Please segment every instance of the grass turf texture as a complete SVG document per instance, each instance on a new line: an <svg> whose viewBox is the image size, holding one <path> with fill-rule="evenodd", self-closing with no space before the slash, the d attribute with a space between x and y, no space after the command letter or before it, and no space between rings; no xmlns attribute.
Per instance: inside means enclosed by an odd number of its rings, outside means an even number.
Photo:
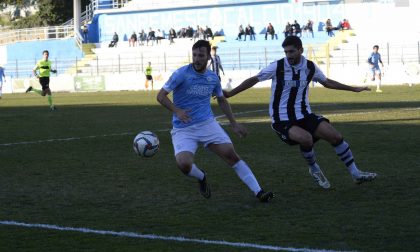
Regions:
<svg viewBox="0 0 420 252"><path fill-rule="evenodd" d="M47 142L23 145L0 146L0 220L12 220L30 223L40 223L105 230L137 232L147 234L254 243L286 247L344 250L375 251L416 251L420 245L419 151L420 135L420 86L384 87L382 94L371 92L355 93L318 88L311 90L312 111L327 117L349 142L359 168L380 174L375 182L355 186L344 166L327 143L321 140L315 147L318 161L332 185L332 190L324 190L317 187L308 173L307 167L296 146L291 147L281 142L271 129L267 114L269 89L253 89L230 99L234 113L247 112L236 117L248 127L249 137L242 139L234 136L228 125L224 127L230 135L239 154L251 167L262 186L277 193L274 201L268 204L261 204L240 181L232 170L212 153L199 149L195 160L198 166L207 171L213 197L209 201L199 195L197 182L181 174L176 167L169 133L171 114L155 102L156 92L65 93L53 94L58 111L49 112L47 99L34 94L4 95L0 103L0 144L74 137L99 136L70 141ZM7 251L73 251L77 250L102 251L255 251L223 246L115 237L6 226L0 226L0 245ZM159 135L161 146L156 156L148 159L135 156L132 146L133 137L142 130L151 130ZM126 133L102 138L103 134ZM214 113L220 115L220 110L215 106Z"/></svg>

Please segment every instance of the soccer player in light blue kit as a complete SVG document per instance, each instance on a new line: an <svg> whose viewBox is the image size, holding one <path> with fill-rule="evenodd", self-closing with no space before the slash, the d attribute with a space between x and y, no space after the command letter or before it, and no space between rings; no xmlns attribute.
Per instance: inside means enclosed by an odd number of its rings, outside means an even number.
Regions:
<svg viewBox="0 0 420 252"><path fill-rule="evenodd" d="M376 92L382 93L381 86L381 70L379 66L379 64L380 62L383 68L384 66L384 65L381 59L381 56L379 52L378 54L379 47L380 46L376 45L373 47L373 51L368 59L368 62L371 68L372 74L372 81L375 81L375 74L378 78L377 83L377 87Z"/></svg>
<svg viewBox="0 0 420 252"><path fill-rule="evenodd" d="M242 125L237 123L234 117L230 106L223 94L219 78L214 72L207 70L207 63L210 58L210 45L208 41L203 40L199 40L192 46L193 63L182 67L175 71L159 92L157 96L157 101L173 113L173 128L171 132L176 161L179 168L186 175L197 179L199 182L200 193L206 198L211 198L211 193L206 173L197 166L194 162L194 156L199 144L201 144L222 158L228 165L232 167L239 177L249 188L261 202L269 202L273 197L273 193L264 191L260 186L250 168L239 156L236 152L230 138L215 119L212 111L210 101L212 96L216 96L218 104L223 112L227 117L234 132L240 137L246 136L247 132ZM168 97L169 92L173 92L173 102Z"/></svg>

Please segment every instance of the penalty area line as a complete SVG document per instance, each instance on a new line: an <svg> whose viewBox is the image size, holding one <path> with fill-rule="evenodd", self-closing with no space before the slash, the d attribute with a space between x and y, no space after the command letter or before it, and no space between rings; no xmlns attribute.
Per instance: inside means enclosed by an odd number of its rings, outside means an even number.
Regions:
<svg viewBox="0 0 420 252"><path fill-rule="evenodd" d="M50 230L61 231L75 232L88 234L103 235L143 239L168 241L185 242L202 244L209 245L215 245L235 247L246 248L251 248L261 250L283 251L304 252L338 252L334 250L313 249L305 248L282 247L278 246L266 245L250 243L236 242L232 242L220 240L211 240L191 238L184 237L178 236L165 236L153 234L145 234L133 232L121 231L99 230L87 228L68 227L48 224L27 223L14 221L8 221L4 220L0 221L0 225L9 226L14 226L26 228L33 228Z"/></svg>

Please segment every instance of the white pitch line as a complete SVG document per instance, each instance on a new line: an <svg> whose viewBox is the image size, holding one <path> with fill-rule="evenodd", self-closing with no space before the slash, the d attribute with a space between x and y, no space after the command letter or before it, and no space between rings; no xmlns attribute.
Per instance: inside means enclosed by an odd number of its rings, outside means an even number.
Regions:
<svg viewBox="0 0 420 252"><path fill-rule="evenodd" d="M106 134L100 135L96 135L80 137L59 138L57 139L47 139L41 140L29 141L10 143L6 143L0 144L0 147L7 146L22 145L35 144L52 142L69 141L85 139L90 139L102 137L122 136L125 135L134 135L134 132L126 132L122 133ZM396 109L380 110L364 112L352 112L344 113L328 114L324 114L325 117L339 116L358 115L363 114L382 113L392 111L394 110L399 111L405 111L420 110L420 107L414 107L416 108ZM235 115L240 115L253 113L260 112L267 112L267 110L254 110L252 111L248 111L235 113ZM265 119L254 119L245 122L247 123L253 123L266 122L272 120L269 118ZM170 131L172 129L161 129L153 131L160 132ZM224 115L220 115L215 117L217 119L227 117ZM227 123L223 122L220 124L225 125L229 123Z"/></svg>
<svg viewBox="0 0 420 252"><path fill-rule="evenodd" d="M231 242L220 240L212 240L189 238L177 236L165 236L153 234L145 234L132 232L122 231L97 230L88 228L84 228L68 227L46 224L35 224L12 221L0 221L0 225L13 226L23 227L28 228L34 228L51 230L66 231L84 233L91 234L106 235L124 237L145 239L154 240L174 241L179 242L187 242L192 243L217 245L234 247L249 248L257 249L262 250L283 251L302 252L336 252L338 251L332 250L301 248L284 247L268 245L257 244L251 243L235 242Z"/></svg>

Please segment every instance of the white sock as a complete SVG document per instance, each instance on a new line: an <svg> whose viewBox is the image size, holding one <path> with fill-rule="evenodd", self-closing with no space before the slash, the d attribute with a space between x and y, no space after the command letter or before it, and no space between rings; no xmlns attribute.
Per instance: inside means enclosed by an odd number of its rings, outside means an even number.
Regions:
<svg viewBox="0 0 420 252"><path fill-rule="evenodd" d="M192 164L192 166L191 171L187 174L188 176L196 178L201 181L202 179L203 181L204 176L205 176L202 170L201 170L194 164Z"/></svg>
<svg viewBox="0 0 420 252"><path fill-rule="evenodd" d="M260 190L261 192L261 188L258 183L257 180L248 165L242 160L240 160L234 165L232 167L241 180L248 186L250 190L254 192L255 196Z"/></svg>

